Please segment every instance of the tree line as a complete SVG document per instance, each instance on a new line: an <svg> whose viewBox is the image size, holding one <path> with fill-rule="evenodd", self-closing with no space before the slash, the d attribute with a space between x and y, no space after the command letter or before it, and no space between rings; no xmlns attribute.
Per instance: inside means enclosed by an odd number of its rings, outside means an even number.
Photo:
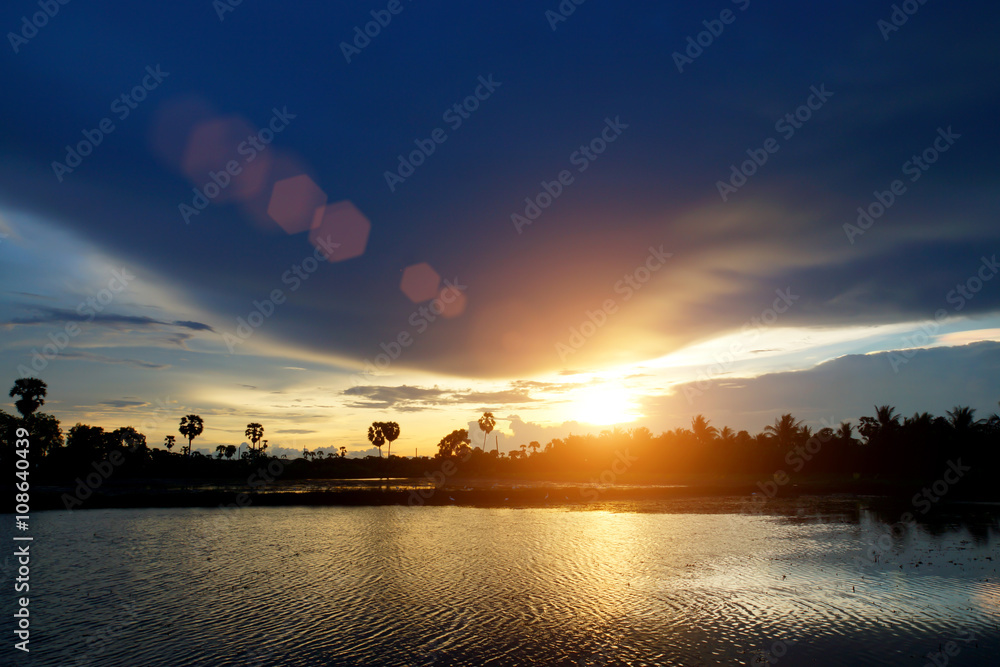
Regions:
<svg viewBox="0 0 1000 667"><path fill-rule="evenodd" d="M308 477L421 476L443 459L460 459L459 474L463 477L512 477L543 480L598 481L623 453L642 463L614 477L616 481L659 481L689 477L768 478L777 471L802 478L917 480L937 473L948 460L958 458L983 470L982 479L1000 463L1000 414L977 420L974 409L958 405L941 417L925 412L904 417L891 405L881 405L855 423L826 424L816 430L789 414L783 414L755 434L712 425L704 415L694 415L688 428L678 428L655 435L645 427L611 429L592 434L554 438L544 445L534 440L506 453L500 453L497 438L491 447L488 438L497 425L493 413L487 411L477 420L484 439L473 444L467 429L455 429L440 439L435 457L399 457L391 454L392 443L401 436L398 422L373 422L366 434L379 455L348 459L346 447L302 451L286 469L289 478ZM145 435L128 425L108 432L101 427L76 424L64 436L58 419L41 411L48 388L39 378L18 379L10 391L20 418L0 410L0 454L5 461L11 454L16 427L28 428L35 462L55 477L66 477L118 451L129 464L122 467L122 476L146 477L181 476L209 477L238 474L240 462L254 463L270 456L263 424L249 422L244 433L247 445L217 445L214 458L193 450L193 442L204 433L205 421L196 413L182 416L177 433L187 441L176 454L177 436L165 435L162 449L149 448Z"/></svg>

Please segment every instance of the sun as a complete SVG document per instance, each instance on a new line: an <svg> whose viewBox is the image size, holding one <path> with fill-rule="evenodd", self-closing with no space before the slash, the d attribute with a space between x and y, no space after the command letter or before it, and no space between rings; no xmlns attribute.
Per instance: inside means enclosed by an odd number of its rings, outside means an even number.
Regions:
<svg viewBox="0 0 1000 667"><path fill-rule="evenodd" d="M587 387L573 393L571 400L571 410L575 420L584 423L596 425L610 425L626 423L633 421L640 416L637 411L637 407L628 391L623 388L609 384L604 385Z"/></svg>

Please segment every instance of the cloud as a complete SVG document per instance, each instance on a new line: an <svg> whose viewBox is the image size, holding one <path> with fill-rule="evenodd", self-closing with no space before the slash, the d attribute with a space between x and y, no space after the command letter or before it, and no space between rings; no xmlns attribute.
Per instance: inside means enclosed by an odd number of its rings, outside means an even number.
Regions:
<svg viewBox="0 0 1000 667"><path fill-rule="evenodd" d="M145 407L151 405L147 402L138 400L111 400L107 401L102 401L97 404L120 408L132 408Z"/></svg>
<svg viewBox="0 0 1000 667"><path fill-rule="evenodd" d="M0 323L7 326L18 325L28 326L67 323L88 323L120 330L128 330L171 327L176 327L198 331L215 332L209 325L197 322L187 321L177 321L171 322L158 320L144 316L123 315L106 313L94 313L90 307L82 308L83 313L54 307L35 307L31 309L38 312L34 315L23 317L13 318Z"/></svg>
<svg viewBox="0 0 1000 667"><path fill-rule="evenodd" d="M692 415L703 413L717 424L757 432L781 413L790 412L797 417L817 424L821 418L838 423L844 420L857 421L861 416L873 414L875 405L892 404L904 415L926 411L941 415L956 405L969 405L979 410L981 417L997 410L996 398L1000 397L1000 342L981 342L963 346L907 350L904 357L898 352L843 356L804 370L766 374L753 378L730 378L678 385L673 393L647 397L642 410L648 416L639 422L653 424L658 429L687 426ZM909 357L907 361L893 371L893 361Z"/></svg>
<svg viewBox="0 0 1000 667"><path fill-rule="evenodd" d="M360 397L366 399L349 403L348 407L365 408L391 408L404 412L416 412L433 408L438 406L462 404L471 405L505 405L535 402L526 389L521 388L502 391L487 392L463 390L452 390L401 385L396 387L382 386L356 386L342 391L343 395ZM543 386L543 383L528 383Z"/></svg>
<svg viewBox="0 0 1000 667"><path fill-rule="evenodd" d="M142 360L114 358L98 354L80 351L72 351L68 350L60 353L60 358L75 359L99 363L103 363L129 366L146 369L161 369L168 368L170 365L141 361Z"/></svg>

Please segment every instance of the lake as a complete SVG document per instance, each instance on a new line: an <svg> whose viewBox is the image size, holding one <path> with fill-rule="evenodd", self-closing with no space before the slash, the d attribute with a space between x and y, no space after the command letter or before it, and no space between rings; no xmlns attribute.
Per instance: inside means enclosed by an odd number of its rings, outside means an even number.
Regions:
<svg viewBox="0 0 1000 667"><path fill-rule="evenodd" d="M464 507L252 507L245 509L151 509L45 512L32 515L31 653L16 655L14 665L204 666L407 665L748 665L925 665L931 653L957 666L995 664L1000 646L1000 586L995 566L1000 560L998 510L978 506L974 519L948 520L891 533L884 519L857 500L774 502L756 512L732 510L732 500L716 499L676 504L606 503L599 506L507 509ZM7 583L14 572L11 558L3 563ZM11 641L13 625L5 616L4 634Z"/></svg>

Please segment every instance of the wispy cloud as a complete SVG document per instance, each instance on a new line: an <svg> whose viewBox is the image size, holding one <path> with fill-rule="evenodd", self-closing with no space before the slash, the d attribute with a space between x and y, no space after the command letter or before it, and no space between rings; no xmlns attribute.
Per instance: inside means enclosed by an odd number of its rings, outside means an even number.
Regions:
<svg viewBox="0 0 1000 667"><path fill-rule="evenodd" d="M67 359L75 359L85 361L129 366L138 368L151 369L161 369L168 368L168 365L155 363L132 359L127 359L115 358L93 353L81 351L63 351L60 356Z"/></svg>

